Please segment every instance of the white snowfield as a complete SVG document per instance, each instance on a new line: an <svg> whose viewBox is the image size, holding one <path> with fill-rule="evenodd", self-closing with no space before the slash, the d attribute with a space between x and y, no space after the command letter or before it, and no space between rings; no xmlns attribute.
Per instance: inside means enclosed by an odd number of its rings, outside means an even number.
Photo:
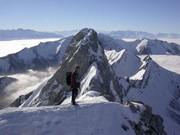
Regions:
<svg viewBox="0 0 180 135"><path fill-rule="evenodd" d="M5 135L120 135L118 134L127 135L135 135L135 132L131 128L128 122L128 119L135 121L135 122L139 120L139 114L135 113L132 113L129 107L124 106L118 103L114 103L108 102L103 96L97 96L100 94L92 91L87 93L82 97L78 99L78 105L76 106L71 105L71 103L63 103L63 105L55 106L37 107L15 108L7 108L0 111L0 134ZM125 126L129 129L126 131L121 127Z"/></svg>

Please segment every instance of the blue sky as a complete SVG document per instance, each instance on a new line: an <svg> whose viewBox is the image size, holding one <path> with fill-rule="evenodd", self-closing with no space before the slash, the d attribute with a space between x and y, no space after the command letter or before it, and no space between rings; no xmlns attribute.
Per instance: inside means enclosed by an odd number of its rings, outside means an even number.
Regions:
<svg viewBox="0 0 180 135"><path fill-rule="evenodd" d="M32 29L42 31L57 31L64 30L81 29L85 27L92 28L96 30L105 30L109 31L114 30L130 30L145 31L153 33L157 33L161 32L166 33L180 33L180 0L0 0L0 29L18 29L16 28Z"/></svg>

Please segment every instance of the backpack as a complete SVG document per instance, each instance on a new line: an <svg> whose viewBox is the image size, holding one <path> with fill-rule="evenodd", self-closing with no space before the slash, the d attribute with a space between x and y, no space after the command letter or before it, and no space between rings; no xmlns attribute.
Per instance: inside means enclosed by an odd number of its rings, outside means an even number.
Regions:
<svg viewBox="0 0 180 135"><path fill-rule="evenodd" d="M66 83L67 85L71 85L71 78L72 72L66 72Z"/></svg>

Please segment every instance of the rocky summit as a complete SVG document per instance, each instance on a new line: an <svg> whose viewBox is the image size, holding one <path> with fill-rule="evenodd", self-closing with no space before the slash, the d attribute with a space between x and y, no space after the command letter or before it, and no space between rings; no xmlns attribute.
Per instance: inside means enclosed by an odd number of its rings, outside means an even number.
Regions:
<svg viewBox="0 0 180 135"><path fill-rule="evenodd" d="M65 80L65 76L66 72L70 71L72 72L77 65L80 66L80 76L82 84L81 95L82 95L91 90L99 92L106 97L111 101L116 101L121 102L121 100L123 96L121 87L118 82L114 72L111 67L110 67L102 46L99 41L97 34L93 29L83 29L75 35L72 39L61 62L59 69L56 72L42 89L38 97L32 101L31 106L49 105L60 104L66 98L67 92L68 92L70 88L66 85ZM95 69L94 73L90 73L92 69ZM86 83L90 84L85 86L84 84L88 84ZM85 78L89 78L90 79L85 79Z"/></svg>

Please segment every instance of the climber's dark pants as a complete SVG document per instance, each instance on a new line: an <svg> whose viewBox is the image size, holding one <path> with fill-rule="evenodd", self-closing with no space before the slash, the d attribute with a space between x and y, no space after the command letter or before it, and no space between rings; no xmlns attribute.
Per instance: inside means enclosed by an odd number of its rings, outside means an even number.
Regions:
<svg viewBox="0 0 180 135"><path fill-rule="evenodd" d="M75 104L76 103L75 100L78 94L78 88L72 88L72 103Z"/></svg>

